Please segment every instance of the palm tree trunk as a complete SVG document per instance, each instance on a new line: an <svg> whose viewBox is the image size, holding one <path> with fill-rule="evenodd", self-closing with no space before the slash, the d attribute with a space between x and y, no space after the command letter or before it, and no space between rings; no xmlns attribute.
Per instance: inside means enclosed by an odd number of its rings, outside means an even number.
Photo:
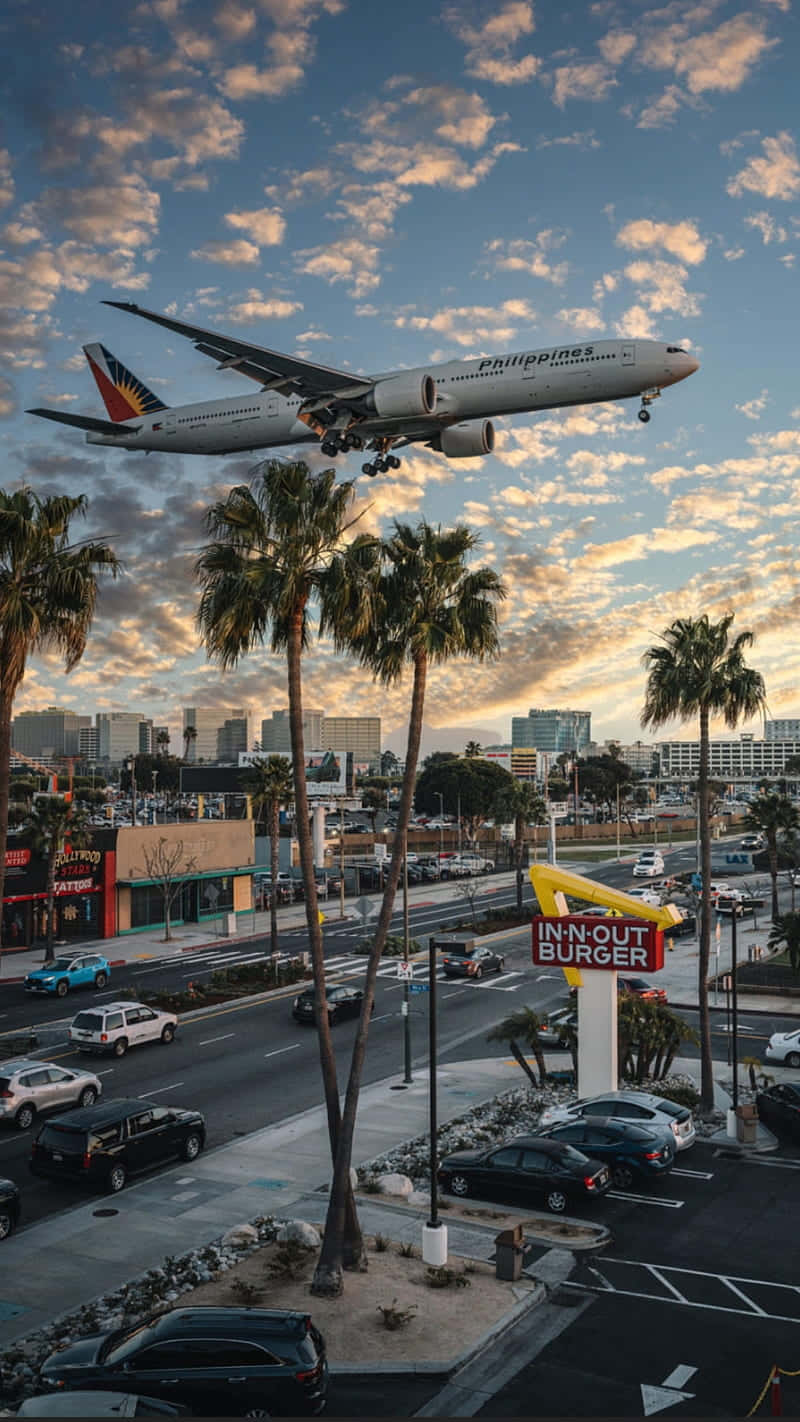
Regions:
<svg viewBox="0 0 800 1422"><path fill-rule="evenodd" d="M2 947L2 937L3 923L2 908L4 893L5 866L7 842L10 781L11 723L13 697L10 688L2 688L0 692L0 947Z"/></svg>
<svg viewBox="0 0 800 1422"><path fill-rule="evenodd" d="M708 987L711 933L711 845L709 803L709 711L705 705L700 712L700 734L698 788L698 805L702 875L698 978L698 991L701 1079L700 1106L702 1113L711 1114L714 1102L714 1091Z"/></svg>
<svg viewBox="0 0 800 1422"><path fill-rule="evenodd" d="M516 854L516 885L517 911L521 916L523 904L523 873L522 869L523 849L524 819L522 815L517 815L515 828L516 840L515 848Z"/></svg>
<svg viewBox="0 0 800 1422"><path fill-rule="evenodd" d="M769 870L772 888L772 900L771 917L774 924L779 915L778 892L778 866L777 831L773 830L768 833Z"/></svg>
<svg viewBox="0 0 800 1422"><path fill-rule="evenodd" d="M372 948L368 960L361 1011L352 1054L334 1168L333 1182L325 1226L321 1260L328 1247L332 1253L343 1248L345 1223L345 1202L349 1186L353 1141L361 1080L370 1018L374 1001L376 978L391 919L401 868L413 797L421 736L427 669L427 657L421 652L414 658L414 675L405 768L389 870ZM355 1241L347 1240L351 1256L355 1253Z"/></svg>
<svg viewBox="0 0 800 1422"><path fill-rule="evenodd" d="M540 1084L544 1087L546 1074L540 1067L541 1077L541 1083L537 1082L536 1078L516 1040L509 1038L509 1047L515 1059L529 1079L534 1089L538 1089Z"/></svg>
<svg viewBox="0 0 800 1422"><path fill-rule="evenodd" d="M270 950L272 954L276 954L278 950L277 907L278 878L279 868L279 804L277 799L273 799L270 806L270 851L271 873L270 914Z"/></svg>

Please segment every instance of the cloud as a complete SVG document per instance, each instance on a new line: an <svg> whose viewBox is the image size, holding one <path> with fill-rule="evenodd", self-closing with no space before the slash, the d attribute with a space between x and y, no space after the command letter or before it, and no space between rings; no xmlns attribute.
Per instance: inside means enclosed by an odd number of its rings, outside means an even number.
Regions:
<svg viewBox="0 0 800 1422"><path fill-rule="evenodd" d="M192 258L234 266L253 265L258 263L260 259L260 251L258 246L251 242L241 239L227 241L209 242L202 248L191 250L190 254Z"/></svg>
<svg viewBox="0 0 800 1422"><path fill-rule="evenodd" d="M644 250L660 247L681 260L693 265L704 261L707 249L707 241L700 236L696 224L688 219L676 223L658 222L643 218L628 222L616 235L617 244L633 250Z"/></svg>
<svg viewBox="0 0 800 1422"><path fill-rule="evenodd" d="M751 214L743 220L745 225L760 232L765 246L775 242L782 245L789 239L789 234L786 228L777 223L771 215L766 210Z"/></svg>
<svg viewBox="0 0 800 1422"><path fill-rule="evenodd" d="M731 196L741 196L745 192L755 192L767 198L787 200L797 196L800 191L800 167L793 138L787 131L781 131L775 136L762 139L763 156L751 158L742 170L728 181L727 190Z"/></svg>
<svg viewBox="0 0 800 1422"><path fill-rule="evenodd" d="M112 247L135 248L150 242L157 228L160 214L160 197L137 173L129 173L94 185L44 188L38 198L24 207L21 212L22 220L36 225L56 223L84 241Z"/></svg>
<svg viewBox="0 0 800 1422"><path fill-rule="evenodd" d="M8 149L0 149L0 206L4 206L13 201L15 189L12 174L10 153Z"/></svg>
<svg viewBox="0 0 800 1422"><path fill-rule="evenodd" d="M360 297L380 284L380 276L377 269L381 250L376 246L352 237L335 242L299 251L295 255L299 272L321 278L332 285L344 282L355 297Z"/></svg>
<svg viewBox="0 0 800 1422"><path fill-rule="evenodd" d="M599 102L606 98L618 82L609 66L602 61L589 61L557 67L554 72L553 102L562 109L571 100Z"/></svg>
<svg viewBox="0 0 800 1422"><path fill-rule="evenodd" d="M597 139L594 129L588 130L577 130L570 134L561 134L550 137L543 135L536 139L536 149L542 149L552 147L571 147L588 150L600 148L602 143Z"/></svg>
<svg viewBox="0 0 800 1422"><path fill-rule="evenodd" d="M648 26L641 38L637 57L644 66L656 69L670 69L684 81L690 94L697 95L710 91L732 92L742 87L757 64L779 41L766 37L764 18L747 13L740 14L721 24L716 29L693 35L688 34L688 21L707 12L700 8L694 12L686 11L686 18L664 26Z"/></svg>
<svg viewBox="0 0 800 1422"><path fill-rule="evenodd" d="M767 390L764 388L759 396L741 404L738 404L734 407L747 418L753 420L759 420L765 409L769 399Z"/></svg>
<svg viewBox="0 0 800 1422"><path fill-rule="evenodd" d="M487 243L485 248L497 270L524 272L529 275L562 286L570 269L567 262L551 263L549 253L563 245L567 236L552 229L545 229L537 234L535 240L519 239L493 239Z"/></svg>
<svg viewBox="0 0 800 1422"><path fill-rule="evenodd" d="M642 306L650 313L674 312L683 316L695 316L701 314L700 298L686 290L685 284L688 274L684 266L659 260L640 260L629 263L624 272L626 278L640 288L638 299Z"/></svg>
<svg viewBox="0 0 800 1422"><path fill-rule="evenodd" d="M605 329L606 323L602 315L598 309L593 307L574 307L572 308L562 308L555 312L555 317L572 331L586 333Z"/></svg>
<svg viewBox="0 0 800 1422"><path fill-rule="evenodd" d="M587 543L582 554L575 562L576 569L590 568L615 567L621 564L646 559L656 553L681 553L692 547L717 542L717 533L683 527L679 529L661 528L635 534L604 544Z"/></svg>
<svg viewBox="0 0 800 1422"><path fill-rule="evenodd" d="M303 309L303 303L279 297L265 297L258 289L249 289L246 299L234 303L224 311L224 319L235 324L245 324L259 320L284 319L295 314Z"/></svg>
<svg viewBox="0 0 800 1422"><path fill-rule="evenodd" d="M604 60L611 65L618 65L627 58L637 47L637 36L630 31L618 30L612 30L598 41L598 47Z"/></svg>
<svg viewBox="0 0 800 1422"><path fill-rule="evenodd" d="M498 120L489 110L485 102L479 95L446 85L436 85L416 88L404 96L404 104L418 106L428 115L437 117L440 121L435 127L435 132L446 142L478 149L484 145Z"/></svg>
<svg viewBox="0 0 800 1422"><path fill-rule="evenodd" d="M639 114L636 127L645 130L666 127L675 122L685 111L687 106L698 107L678 85L669 85L655 99L644 105ZM626 112L633 113L633 105L626 107Z"/></svg>
<svg viewBox="0 0 800 1422"><path fill-rule="evenodd" d="M283 240L286 228L286 221L278 208L262 208L253 210L240 210L226 213L224 219L227 224L236 230L245 232L249 240L261 246L279 245Z"/></svg>
<svg viewBox="0 0 800 1422"><path fill-rule="evenodd" d="M432 331L453 341L465 349L487 343L501 344L511 342L517 334L517 321L533 322L537 314L526 300L513 299L489 307L477 306L446 308L430 316L398 316L394 323L397 327Z"/></svg>
<svg viewBox="0 0 800 1422"><path fill-rule="evenodd" d="M469 24L454 6L444 11L444 19L467 49L465 60L467 73L477 78L505 86L528 82L535 76L540 67L540 60L531 52L515 57L512 52L519 40L533 32L535 28L533 5L526 0L510 0L480 25Z"/></svg>
<svg viewBox="0 0 800 1422"><path fill-rule="evenodd" d="M350 183L344 186L336 200L338 210L328 215L335 221L349 220L355 223L361 233L372 240L378 241L386 238L392 230L395 214L398 208L412 201L412 194L389 180L369 185Z"/></svg>

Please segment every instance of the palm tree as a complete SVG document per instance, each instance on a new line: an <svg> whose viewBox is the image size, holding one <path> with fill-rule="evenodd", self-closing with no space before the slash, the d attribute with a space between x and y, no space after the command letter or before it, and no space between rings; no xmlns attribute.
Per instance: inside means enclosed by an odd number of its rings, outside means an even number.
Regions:
<svg viewBox="0 0 800 1422"><path fill-rule="evenodd" d="M793 972L800 973L800 913L794 912L789 912L774 919L768 939L768 948L775 949L784 944Z"/></svg>
<svg viewBox="0 0 800 1422"><path fill-rule="evenodd" d="M491 1030L487 1036L487 1042L498 1041L508 1042L510 1050L535 1089L545 1086L547 1076L542 1046L538 1033L544 1021L531 1007L523 1007L511 1013ZM524 1056L523 1047L534 1054L540 1077L539 1083Z"/></svg>
<svg viewBox="0 0 800 1422"><path fill-rule="evenodd" d="M761 795L751 803L744 822L748 829L760 831L766 840L772 889L772 899L771 916L774 923L779 918L778 889L778 833L793 837L795 832L800 826L800 815L791 800L785 794L769 793Z"/></svg>
<svg viewBox="0 0 800 1422"><path fill-rule="evenodd" d="M274 955L278 950L277 915L277 892L279 868L279 810L292 800L294 791L291 762L284 755L272 754L266 758L255 760L241 778L243 787L251 797L257 819L265 814L269 824L271 875L270 910L270 950Z"/></svg>
<svg viewBox="0 0 800 1422"><path fill-rule="evenodd" d="M482 753L482 749L481 744L474 740L470 740L466 745L464 751L464 758L474 758L479 757Z"/></svg>
<svg viewBox="0 0 800 1422"><path fill-rule="evenodd" d="M189 747L195 743L197 739L197 731L194 725L185 725L183 731L184 752L183 757L184 761L188 760Z"/></svg>
<svg viewBox="0 0 800 1422"><path fill-rule="evenodd" d="M251 486L236 486L206 514L206 528L212 538L195 565L201 588L198 622L208 655L226 669L237 665L241 657L263 643L286 656L296 823L315 991L315 1006L322 1078L332 1156L336 1157L341 1121L338 1083L325 992L325 968L314 869L303 737L302 655L309 642L309 609L329 579L330 561L343 550L354 493L352 482L337 483L333 468L312 476L305 463L270 460L260 466ZM348 555L338 560L338 599L330 600L321 627L337 614L337 601L347 608L351 627L362 633L372 614L368 598L352 594ZM363 1268L365 1255L348 1176L344 1210L349 1229L343 1267ZM341 1267L333 1278L320 1258L311 1289L319 1294L341 1292ZM375 540L356 540L367 549Z"/></svg>
<svg viewBox="0 0 800 1422"><path fill-rule="evenodd" d="M384 684L396 683L409 667L414 674L403 780L388 875L367 967L360 1018L353 1048L320 1263L325 1263L332 1281L340 1272L339 1261L359 1091L377 974L391 919L402 864L405 857L419 753L428 668L461 655L479 660L495 655L498 645L496 602L506 595L496 572L486 567L469 569L466 559L480 539L465 524L446 531L422 521L416 528L396 521L393 535L378 549L363 539L355 541L347 565L341 557L334 560L323 601L323 621L339 649L352 652Z"/></svg>
<svg viewBox="0 0 800 1422"><path fill-rule="evenodd" d="M24 820L24 825L33 848L47 860L46 902L47 922L47 933L44 963L54 962L54 907L57 854L63 850L66 838L76 849L85 848L91 841L88 813L83 809L72 805L62 796L50 796L39 798Z"/></svg>
<svg viewBox="0 0 800 1422"><path fill-rule="evenodd" d="M766 701L763 677L745 664L744 649L754 642L750 631L729 636L734 614L730 613L714 624L705 614L698 618L676 619L662 634L661 644L647 649L642 660L649 669L641 725L656 728L673 719L699 718L700 746L698 782L702 884L698 991L701 1049L701 1108L706 1112L713 1110L713 1085L708 987L711 926L711 848L709 782L709 727L711 715L721 715L729 728L734 729L742 719L749 719L761 711Z"/></svg>
<svg viewBox="0 0 800 1422"><path fill-rule="evenodd" d="M156 739L159 755L166 755L170 742L170 733L166 728L162 728L157 732Z"/></svg>
<svg viewBox="0 0 800 1422"><path fill-rule="evenodd" d="M523 906L523 860L525 852L525 829L530 824L537 825L546 821L546 806L537 786L530 782L515 780L513 787L502 794L502 814L510 813L514 818L514 845L516 876L517 911L521 914Z"/></svg>
<svg viewBox="0 0 800 1422"><path fill-rule="evenodd" d="M17 690L25 674L30 655L53 649L64 659L66 672L71 671L82 658L95 610L99 572L108 571L115 577L122 567L109 545L91 540L70 544L70 521L76 516L86 516L87 501L84 495L41 498L26 486L12 493L0 490L0 723L0 906L3 899L8 822L12 709Z"/></svg>

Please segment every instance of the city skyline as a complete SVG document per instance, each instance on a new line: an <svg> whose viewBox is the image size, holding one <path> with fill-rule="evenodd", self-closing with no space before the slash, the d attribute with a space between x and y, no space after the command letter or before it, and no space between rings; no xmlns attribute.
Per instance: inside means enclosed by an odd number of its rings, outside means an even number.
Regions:
<svg viewBox="0 0 800 1422"><path fill-rule="evenodd" d="M648 13L634 0L556 10L528 0L445 0L437 7L409 0L386 48L375 50L363 5L335 0L154 0L119 17L96 6L45 14L11 0L6 145L0 152L0 282L4 363L0 401L7 484L28 480L40 493L86 493L90 518L72 530L111 539L125 574L101 591L84 661L66 678L55 655L33 658L14 711L87 700L104 712L135 706L179 741L181 705L241 707L252 719L287 699L284 662L262 649L223 675L198 648L194 571L207 507L253 470L254 457L126 456L24 414L31 406L105 415L80 346L99 341L168 405L257 390L240 372L216 369L188 343L99 303L126 300L356 374L610 338L674 340L701 360L698 374L655 401L648 426L636 421L637 400L500 420L494 454L457 461L414 447L397 473L363 479L357 454L336 461L341 477L355 477L360 530L387 533L393 518L468 523L483 536L477 555L507 582L498 661L432 669L425 717L434 728L452 717L503 728L529 706L586 708L595 738L641 739L645 651L676 616L737 614L734 629L756 633L748 661L765 675L770 715L793 717L800 662L790 631L800 602L794 488L800 460L800 409L794 381L794 294L800 222L794 26L789 0L762 0L745 12L727 0L676 0ZM402 732L408 716L408 685L381 689L350 661L314 641L305 660L305 699L335 715L380 715L387 735ZM317 470L330 462L308 447L299 453ZM664 736L692 737L692 724L664 727Z"/></svg>

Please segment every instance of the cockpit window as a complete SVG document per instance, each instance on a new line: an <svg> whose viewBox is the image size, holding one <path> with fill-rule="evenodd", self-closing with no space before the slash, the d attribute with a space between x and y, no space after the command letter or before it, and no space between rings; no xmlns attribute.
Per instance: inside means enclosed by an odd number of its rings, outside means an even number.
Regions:
<svg viewBox="0 0 800 1422"><path fill-rule="evenodd" d="M675 353L686 354L686 351L679 347L675 347L667 346L667 353Z"/></svg>

